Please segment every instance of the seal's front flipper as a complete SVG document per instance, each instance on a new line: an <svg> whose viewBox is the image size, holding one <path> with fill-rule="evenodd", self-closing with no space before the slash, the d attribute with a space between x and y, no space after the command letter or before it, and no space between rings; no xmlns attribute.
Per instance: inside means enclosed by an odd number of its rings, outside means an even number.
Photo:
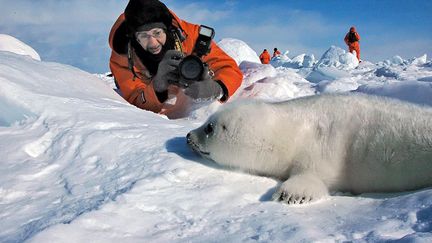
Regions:
<svg viewBox="0 0 432 243"><path fill-rule="evenodd" d="M324 183L316 175L310 174L298 174L293 176L292 176L281 185L273 195L272 198L275 201L280 201L284 202L288 204L300 204L314 201L324 197L328 195L328 189Z"/></svg>

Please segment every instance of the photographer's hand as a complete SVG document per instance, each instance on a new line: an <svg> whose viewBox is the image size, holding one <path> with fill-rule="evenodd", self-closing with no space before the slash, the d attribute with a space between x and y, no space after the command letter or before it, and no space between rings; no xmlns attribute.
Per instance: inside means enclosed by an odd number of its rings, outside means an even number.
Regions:
<svg viewBox="0 0 432 243"><path fill-rule="evenodd" d="M212 79L212 78L209 73L208 67L206 66L205 65L202 80L197 82L194 82L188 86L185 90L185 94L196 100L200 100L201 99L203 100L216 99L222 96L223 92L222 88L218 82Z"/></svg>
<svg viewBox="0 0 432 243"><path fill-rule="evenodd" d="M180 62L184 55L179 51L173 50L168 50L159 64L157 73L153 79L153 87L156 92L161 93L167 91L169 83L177 83L180 78L178 72L178 66Z"/></svg>

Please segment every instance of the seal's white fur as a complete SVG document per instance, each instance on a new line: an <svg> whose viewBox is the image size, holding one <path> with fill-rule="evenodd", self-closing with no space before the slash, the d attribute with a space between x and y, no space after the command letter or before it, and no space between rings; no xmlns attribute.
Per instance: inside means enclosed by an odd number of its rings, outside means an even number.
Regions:
<svg viewBox="0 0 432 243"><path fill-rule="evenodd" d="M227 105L221 110L211 116L206 123L188 134L188 142L194 150L219 164L256 174L274 177L285 180L272 197L276 200L280 200L290 203L301 203L314 200L328 195L328 191L348 191L353 193L374 192L392 192L416 189L432 185L432 109L422 107L381 97L355 94L347 95L327 95L306 97L284 102L271 104L253 101Z"/></svg>

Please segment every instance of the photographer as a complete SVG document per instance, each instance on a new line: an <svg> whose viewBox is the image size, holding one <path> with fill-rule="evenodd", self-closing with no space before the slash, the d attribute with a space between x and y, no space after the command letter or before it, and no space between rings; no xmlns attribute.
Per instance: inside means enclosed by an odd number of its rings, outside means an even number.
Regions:
<svg viewBox="0 0 432 243"><path fill-rule="evenodd" d="M123 14L120 15L110 32L109 42L112 49L110 61L110 68L123 97L130 103L140 108L167 115L170 118L178 118L186 115L192 103L204 100L218 99L223 102L233 95L241 84L243 76L235 61L230 57L212 41L207 30L213 30L204 26L192 24L180 19L163 4L157 0L130 0ZM197 55L197 49L203 49L199 44L208 41L209 51ZM198 56L199 64L192 62L185 64L191 54ZM198 69L199 75L195 77L188 77L189 73L193 73Z"/></svg>
<svg viewBox="0 0 432 243"><path fill-rule="evenodd" d="M360 45L359 40L360 42L360 36L357 32L355 27L353 25L345 36L344 39L344 41L348 47L350 53L356 52L356 56L359 62L361 62L360 55Z"/></svg>

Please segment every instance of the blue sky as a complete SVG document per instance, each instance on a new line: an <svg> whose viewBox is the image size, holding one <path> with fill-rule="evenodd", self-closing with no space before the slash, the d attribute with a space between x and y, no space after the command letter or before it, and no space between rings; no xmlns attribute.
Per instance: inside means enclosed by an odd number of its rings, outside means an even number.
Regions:
<svg viewBox="0 0 432 243"><path fill-rule="evenodd" d="M235 38L244 41L259 54L265 48L272 50L275 46L283 51L290 50L290 57L302 53L313 54L318 58L332 45L346 48L342 39L350 26L355 25L362 38L361 43L362 59L377 62L399 55L406 59L427 53L429 60L432 56L432 1L428 0L378 0L356 1L347 0L297 1L257 1L217 0L207 1L165 0L165 4L176 12L178 16L190 22L213 26L216 31L216 41L225 38ZM45 61L53 61L72 65L87 71L101 73L107 71L110 52L107 42L108 34L112 24L127 4L127 0L21 0L17 1L0 0L0 33L8 34L18 38L33 47Z"/></svg>

